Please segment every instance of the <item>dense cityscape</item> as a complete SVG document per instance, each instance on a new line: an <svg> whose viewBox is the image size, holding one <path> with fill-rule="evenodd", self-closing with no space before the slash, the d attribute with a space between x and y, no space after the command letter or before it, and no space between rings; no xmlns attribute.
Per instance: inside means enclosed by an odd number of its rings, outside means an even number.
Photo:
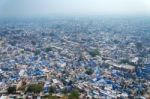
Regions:
<svg viewBox="0 0 150 99"><path fill-rule="evenodd" d="M61 17L57 18L41 19L19 19L13 20L9 19L0 21L0 95L1 99L15 99L149 99L150 97L150 19L146 18L120 18L80 17L72 18L74 17Z"/></svg>

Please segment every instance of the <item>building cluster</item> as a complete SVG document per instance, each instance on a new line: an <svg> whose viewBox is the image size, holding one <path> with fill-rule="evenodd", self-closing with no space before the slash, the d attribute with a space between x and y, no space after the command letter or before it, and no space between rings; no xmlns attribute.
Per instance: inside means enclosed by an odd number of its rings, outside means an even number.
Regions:
<svg viewBox="0 0 150 99"><path fill-rule="evenodd" d="M148 97L148 92L150 89L150 44L146 41L150 40L150 31L146 30L149 24L140 24L140 22L130 21L126 19L119 20L101 19L73 19L69 18L67 19L61 18L63 19L54 19L41 21L29 20L31 21L26 20L22 21L2 22L0 24L0 93L1 97L6 97L3 95L8 95L7 90L10 86L14 86L18 89L23 86L23 81L27 85L43 83L43 90L37 95L44 94L49 94L51 87L55 88L54 94L60 97L63 96L63 90L67 91L68 93L75 89L79 91L81 99L103 99L107 98L114 99L119 98L128 99L126 98L132 99L136 97L144 99L144 98ZM139 33L144 33L145 30L145 35L139 36Z"/></svg>

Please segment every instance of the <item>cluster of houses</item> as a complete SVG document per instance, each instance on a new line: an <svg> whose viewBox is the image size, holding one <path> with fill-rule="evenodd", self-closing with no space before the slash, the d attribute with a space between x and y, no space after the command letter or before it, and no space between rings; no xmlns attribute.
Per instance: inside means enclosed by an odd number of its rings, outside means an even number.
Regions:
<svg viewBox="0 0 150 99"><path fill-rule="evenodd" d="M1 25L0 34L1 38L0 39L0 91L1 99L6 99L7 96L14 97L21 97L23 98L28 95L19 91L20 94L14 96L7 94L7 89L11 86L15 86L17 89L22 86L22 82L26 82L27 85L43 83L43 88L41 92L36 95L37 99L41 99L41 96L49 94L51 86L57 90L52 93L60 97L63 96L62 90L66 89L68 93L75 89L77 89L80 93L80 99L103 99L107 98L114 99L119 98L128 99L126 98L132 99L135 97L140 97L144 99L147 94L150 87L150 46L143 43L142 39L140 39L135 35L123 34L128 28L130 32L130 28L119 27L124 31L122 32L118 30L117 26L112 30L105 26L106 24L100 20L96 21L96 20L87 21L89 20L81 20L65 19L60 20L54 19L56 20L50 20L50 22L35 22L14 23ZM111 26L115 26L114 22L110 22ZM115 33L119 31L120 33Z"/></svg>

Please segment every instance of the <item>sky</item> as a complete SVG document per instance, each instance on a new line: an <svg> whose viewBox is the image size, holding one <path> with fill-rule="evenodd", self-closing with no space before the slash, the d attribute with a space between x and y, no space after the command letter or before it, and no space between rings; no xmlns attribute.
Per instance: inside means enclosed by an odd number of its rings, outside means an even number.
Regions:
<svg viewBox="0 0 150 99"><path fill-rule="evenodd" d="M61 15L150 15L150 0L0 0L0 17L4 17L15 16L19 17L24 16L42 16Z"/></svg>

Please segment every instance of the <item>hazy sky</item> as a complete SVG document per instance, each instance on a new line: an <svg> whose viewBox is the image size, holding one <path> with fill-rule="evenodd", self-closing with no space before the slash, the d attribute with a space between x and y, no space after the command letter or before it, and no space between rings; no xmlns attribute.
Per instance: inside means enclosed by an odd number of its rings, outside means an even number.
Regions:
<svg viewBox="0 0 150 99"><path fill-rule="evenodd" d="M145 15L150 15L150 0L0 0L0 16L41 16L60 15L106 15L110 14L115 15L140 15L138 14Z"/></svg>

